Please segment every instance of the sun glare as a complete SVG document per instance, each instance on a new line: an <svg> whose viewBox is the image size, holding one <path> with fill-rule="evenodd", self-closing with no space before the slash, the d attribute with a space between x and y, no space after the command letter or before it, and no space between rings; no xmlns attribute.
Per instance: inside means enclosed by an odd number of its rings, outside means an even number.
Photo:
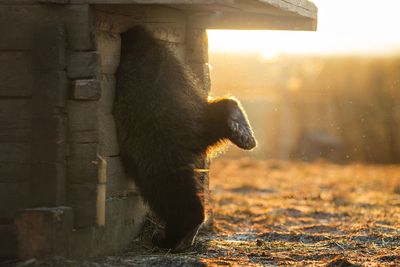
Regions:
<svg viewBox="0 0 400 267"><path fill-rule="evenodd" d="M271 31L208 30L210 52L258 53L265 59L272 59L277 55L284 54L387 54L400 53L400 17L397 13L400 9L400 0L382 0L378 1L370 0L313 0L319 10L317 32Z"/></svg>

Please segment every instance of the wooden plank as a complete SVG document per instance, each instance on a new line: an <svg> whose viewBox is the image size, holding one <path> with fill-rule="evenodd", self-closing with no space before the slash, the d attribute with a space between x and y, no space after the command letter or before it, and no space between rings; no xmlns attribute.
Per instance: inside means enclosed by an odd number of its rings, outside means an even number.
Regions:
<svg viewBox="0 0 400 267"><path fill-rule="evenodd" d="M30 50L32 34L32 27L37 23L46 23L50 25L57 22L65 24L68 40L68 45L71 50L95 50L94 39L94 22L90 6L85 4L79 5L37 5L38 1L26 1L26 3L33 3L36 5L18 5L18 3L24 3L23 0L5 1L1 2L10 4L0 6L0 31L5 38L0 38L0 50Z"/></svg>
<svg viewBox="0 0 400 267"><path fill-rule="evenodd" d="M14 218L17 212L27 207L29 202L29 183L0 183L0 224L4 224L13 223Z"/></svg>
<svg viewBox="0 0 400 267"><path fill-rule="evenodd" d="M32 160L34 162L48 163L52 163L59 162L60 163L65 161L66 153L66 135L67 125L66 120L63 115L54 115L54 116L34 118L32 121L32 136L31 140Z"/></svg>
<svg viewBox="0 0 400 267"><path fill-rule="evenodd" d="M11 5L2 5L0 8L0 31L2 35L7 38L0 38L0 50L26 50L30 48L30 42L32 26L35 16L40 9L37 7L31 7Z"/></svg>
<svg viewBox="0 0 400 267"><path fill-rule="evenodd" d="M188 17L191 25L195 25L199 28L210 29L230 29L253 30L260 30L264 29L273 30L316 30L317 24L316 19L313 19L301 17L287 16L288 17L280 16L274 16L270 15L245 13L227 12L221 14L211 15L201 15Z"/></svg>
<svg viewBox="0 0 400 267"><path fill-rule="evenodd" d="M30 127L29 123L31 115L31 100L25 99L0 99L0 121L2 125L0 129L3 142L0 142L0 162L7 163L29 163L31 158L31 150L28 136ZM9 136L14 133L19 134L16 136Z"/></svg>
<svg viewBox="0 0 400 267"><path fill-rule="evenodd" d="M98 145L95 143L89 143L87 144L72 144L70 147L70 154L67 159L67 180L69 184L97 184L99 181L99 160L97 155Z"/></svg>
<svg viewBox="0 0 400 267"><path fill-rule="evenodd" d="M57 71L54 69L56 71L42 72L36 72L34 76L34 87L35 89L32 96L32 103L34 114L34 116L46 116L60 112L60 108L64 108L66 106L66 102L68 86L68 82L65 71Z"/></svg>
<svg viewBox="0 0 400 267"><path fill-rule="evenodd" d="M100 139L99 146L99 154L103 156L117 156L119 153L119 144L118 144L116 128L115 121L113 115L107 115L101 112L99 114L99 135Z"/></svg>
<svg viewBox="0 0 400 267"><path fill-rule="evenodd" d="M71 3L79 3L100 4L111 4L109 3L116 4L221 4L234 3L234 0L70 0ZM25 0L28 1L30 0Z"/></svg>
<svg viewBox="0 0 400 267"><path fill-rule="evenodd" d="M32 164L31 168L32 172L31 175L30 192L31 194L30 205L36 207L61 206L66 204L66 194L65 190L66 182L66 167L65 163L40 163L36 162Z"/></svg>
<svg viewBox="0 0 400 267"><path fill-rule="evenodd" d="M258 0L259 2L274 6L278 9L282 10L286 10L290 12L295 13L302 16L316 19L317 17L317 12L318 10L315 4L307 0ZM246 1L242 0L240 1L244 2Z"/></svg>
<svg viewBox="0 0 400 267"><path fill-rule="evenodd" d="M16 163L4 162L0 162L0 183L26 183L30 182L31 168L31 167L30 163Z"/></svg>
<svg viewBox="0 0 400 267"><path fill-rule="evenodd" d="M279 10L286 10L301 15L310 17L315 15L317 8L312 2L305 0L263 0L253 1L243 0L239 1L229 0L112 0L69 0L69 3L78 4L152 4L175 5L192 6L202 6L206 5L214 7L215 11L219 11L215 6L233 6L241 4L243 12L250 10L256 5L260 11L267 9L272 6ZM1 0L0 3L33 3L38 0ZM41 1L48 1L63 2L67 0L39 0Z"/></svg>
<svg viewBox="0 0 400 267"><path fill-rule="evenodd" d="M69 128L69 132L68 136L70 142L75 143L93 143L98 141L98 105L97 101L77 101L69 100L67 106L68 122Z"/></svg>
<svg viewBox="0 0 400 267"><path fill-rule="evenodd" d="M114 4L159 4L168 5L172 7L192 10L196 9L199 11L204 11L204 6L208 7L208 11L219 12L225 11L227 7L238 9L240 8L241 14L256 11L261 13L266 12L271 13L271 7L273 7L274 13L276 15L283 11L289 12L297 16L302 16L316 19L317 7L312 2L305 0L259 0L255 1L241 0L204 0L206 1L198 0L119 0L111 2ZM74 3L105 4L111 3L110 0L70 0Z"/></svg>
<svg viewBox="0 0 400 267"><path fill-rule="evenodd" d="M45 4L69 4L69 0L36 0L40 3Z"/></svg>
<svg viewBox="0 0 400 267"><path fill-rule="evenodd" d="M52 115L45 117L36 117L32 119L32 124L36 129L32 133L32 142L37 143L42 143L52 142L62 144L60 143L65 143L67 138L66 134L67 120L64 115Z"/></svg>
<svg viewBox="0 0 400 267"><path fill-rule="evenodd" d="M31 37L32 39L31 47L32 67L36 74L38 73L45 72L60 71L64 69L66 65L66 43L67 39L65 30L64 25L60 22L54 21L50 24L47 22L36 22L32 27Z"/></svg>
<svg viewBox="0 0 400 267"><path fill-rule="evenodd" d="M23 120L27 119L31 119L32 115L32 103L30 99L15 99L1 98L0 96L0 121Z"/></svg>
<svg viewBox="0 0 400 267"><path fill-rule="evenodd" d="M66 65L66 34L63 25L57 21L50 24L38 22L33 25L31 50L32 68L34 75L33 84L35 89L32 93L32 97L33 115L35 119L32 123L33 144L37 146L33 150L34 154L37 147L41 150L51 142L49 141L58 142L64 141L66 137L49 139L49 134L54 132L55 135L65 134L65 123L62 125L54 120L53 114L60 114L60 108L65 108L67 91L67 81L65 69Z"/></svg>
<svg viewBox="0 0 400 267"><path fill-rule="evenodd" d="M64 26L60 21L55 20L54 23L36 22L33 28L31 50L34 75L34 90L32 94L33 115L31 131L31 195L30 204L33 206L39 206L43 207L65 205L66 199L66 163L67 147L66 143L67 125L66 117L63 111L66 103L68 84L65 70L66 66L66 62L67 38Z"/></svg>
<svg viewBox="0 0 400 267"><path fill-rule="evenodd" d="M45 2L62 4L66 3L75 4L105 4L103 3L110 4L140 4L138 3L145 4L199 4L206 3L204 4L227 3L233 3L235 0L0 0L0 4L35 4L39 2L47 3Z"/></svg>
<svg viewBox="0 0 400 267"><path fill-rule="evenodd" d="M31 160L31 148L30 143L0 143L0 162L5 163L29 163Z"/></svg>
<svg viewBox="0 0 400 267"><path fill-rule="evenodd" d="M18 120L19 119L14 120L10 119L12 120L0 120L0 142L30 142L31 126L31 121L26 119Z"/></svg>
<svg viewBox="0 0 400 267"><path fill-rule="evenodd" d="M31 95L33 79L31 69L31 61L30 54L25 51L0 51L0 97L5 96L22 97Z"/></svg>
<svg viewBox="0 0 400 267"><path fill-rule="evenodd" d="M184 24L186 20L185 14L181 11L170 7L158 5L147 5L147 3L130 5L116 5L114 1L110 4L98 5L95 6L96 16L98 12L102 12L109 15L114 14L120 16L124 16L135 22L150 23L167 23ZM102 25L97 23L96 21L96 25ZM102 27L97 27L98 30Z"/></svg>
<svg viewBox="0 0 400 267"><path fill-rule="evenodd" d="M17 241L16 236L15 229L14 225L10 224L1 224L0 227L0 258L3 257L5 258L8 257L12 258L16 257L17 249Z"/></svg>
<svg viewBox="0 0 400 267"><path fill-rule="evenodd" d="M31 150L32 157L32 161L42 163L61 162L65 161L66 151L67 153L67 147L64 141L59 143L52 141L41 141L43 142L36 143L32 143Z"/></svg>

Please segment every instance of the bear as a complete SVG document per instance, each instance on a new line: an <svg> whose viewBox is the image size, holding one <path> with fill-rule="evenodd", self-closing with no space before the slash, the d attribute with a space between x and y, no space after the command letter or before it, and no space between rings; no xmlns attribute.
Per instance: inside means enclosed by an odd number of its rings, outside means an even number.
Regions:
<svg viewBox="0 0 400 267"><path fill-rule="evenodd" d="M115 120L122 164L128 176L133 178L140 194L151 210L165 225L165 232L153 237L154 245L176 251L182 251L193 245L194 239L204 219L204 209L202 197L198 194L201 190L201 174L195 170L203 168L208 156L222 144L229 140L241 148L249 150L257 146L253 132L243 108L235 98L230 97L209 99L206 90L200 86L198 81L187 65L182 62L169 50L164 41L157 39L144 26L136 26L121 34L121 59L116 74L116 92L113 113Z"/></svg>

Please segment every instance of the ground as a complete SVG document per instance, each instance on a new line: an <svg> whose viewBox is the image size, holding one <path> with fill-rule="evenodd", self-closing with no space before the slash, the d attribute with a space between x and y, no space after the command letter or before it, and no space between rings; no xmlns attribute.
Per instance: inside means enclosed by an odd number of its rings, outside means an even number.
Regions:
<svg viewBox="0 0 400 267"><path fill-rule="evenodd" d="M176 254L151 248L150 244L137 239L123 254L95 259L84 262L56 260L50 263L43 263L39 266L100 266L104 267L125 266L400 266L400 166L389 165L381 166L352 164L348 165L337 165L323 162L313 163L296 163L242 159L236 160L218 160L214 162L210 171L213 217L213 227L202 231L192 251Z"/></svg>

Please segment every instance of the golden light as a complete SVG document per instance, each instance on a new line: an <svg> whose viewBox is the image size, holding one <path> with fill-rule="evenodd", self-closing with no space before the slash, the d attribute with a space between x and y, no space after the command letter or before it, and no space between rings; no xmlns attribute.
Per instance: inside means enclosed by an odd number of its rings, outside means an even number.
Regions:
<svg viewBox="0 0 400 267"><path fill-rule="evenodd" d="M400 53L400 17L398 13L400 9L400 1L396 0L313 0L319 9L318 30L314 32L270 31L208 30L210 52L218 52L259 53L266 59L272 59L280 53L292 54L385 54Z"/></svg>

